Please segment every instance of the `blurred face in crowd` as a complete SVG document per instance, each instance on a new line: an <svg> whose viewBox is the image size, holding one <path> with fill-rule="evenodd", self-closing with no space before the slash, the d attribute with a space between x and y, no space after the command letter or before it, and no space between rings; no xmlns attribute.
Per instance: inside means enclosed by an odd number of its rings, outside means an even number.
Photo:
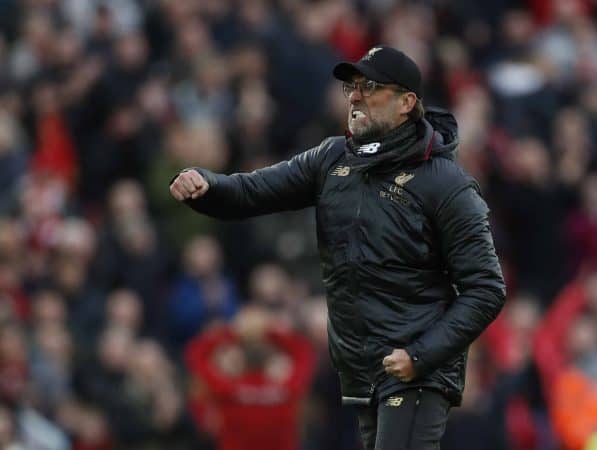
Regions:
<svg viewBox="0 0 597 450"><path fill-rule="evenodd" d="M75 259L67 258L59 258L53 264L53 270L52 279L55 284L57 289L64 295L68 297L72 296L75 297L83 289L87 276L87 267Z"/></svg>
<svg viewBox="0 0 597 450"><path fill-rule="evenodd" d="M270 309L276 309L283 306L288 293L291 289L291 283L289 277L281 267L274 264L266 264L256 268L252 273L249 281L251 298L258 303Z"/></svg>
<svg viewBox="0 0 597 450"><path fill-rule="evenodd" d="M139 217L129 217L118 223L118 227L116 231L119 241L126 253L134 255L147 255L153 251L157 242L154 228L147 216L141 216Z"/></svg>
<svg viewBox="0 0 597 450"><path fill-rule="evenodd" d="M4 259L16 262L18 259L22 258L23 253L24 234L22 229L16 221L8 219L2 219L0 222L0 254Z"/></svg>
<svg viewBox="0 0 597 450"><path fill-rule="evenodd" d="M56 253L61 257L78 262L82 265L88 264L92 258L95 252L95 232L92 226L86 220L74 218L65 221L60 227L57 233L56 241Z"/></svg>
<svg viewBox="0 0 597 450"><path fill-rule="evenodd" d="M70 335L64 326L57 324L47 324L40 327L36 332L36 344L46 357L63 366L68 366L71 360L73 343Z"/></svg>
<svg viewBox="0 0 597 450"><path fill-rule="evenodd" d="M129 364L129 360L134 343L132 335L128 331L118 327L111 327L104 331L99 344L99 355L103 366L111 370L121 372L125 371Z"/></svg>
<svg viewBox="0 0 597 450"><path fill-rule="evenodd" d="M68 188L64 180L55 176L27 176L23 183L23 187L21 190L19 200L22 213L27 219L33 222L42 220L46 218L55 216L60 214L66 203L68 196Z"/></svg>
<svg viewBox="0 0 597 450"><path fill-rule="evenodd" d="M550 170L550 163L549 156L545 147L539 139L532 137L519 139L515 144L513 155L513 163L516 174L520 181L527 183L538 185L542 185L549 180Z"/></svg>
<svg viewBox="0 0 597 450"><path fill-rule="evenodd" d="M223 170L228 162L230 151L227 144L222 124L216 121L201 121L193 124L189 128L189 138L192 143L192 149L194 149L194 160L196 164L214 171L219 171Z"/></svg>
<svg viewBox="0 0 597 450"><path fill-rule="evenodd" d="M129 179L125 179L114 184L110 190L108 198L108 207L113 219L117 221L125 217L132 216L145 215L146 203L145 195L141 186L137 181Z"/></svg>
<svg viewBox="0 0 597 450"><path fill-rule="evenodd" d="M220 91L224 91L228 89L228 84L230 76L230 70L229 63L225 59L218 57L209 57L202 60L199 60L194 67L196 84L200 91L207 93L216 93Z"/></svg>
<svg viewBox="0 0 597 450"><path fill-rule="evenodd" d="M130 70L134 70L139 68L145 64L148 54L147 44L145 38L141 33L132 32L120 37L116 44L116 56L118 61L123 68Z"/></svg>
<svg viewBox="0 0 597 450"><path fill-rule="evenodd" d="M110 8L103 5L97 8L93 26L95 37L109 37L113 30L113 20L112 14Z"/></svg>
<svg viewBox="0 0 597 450"><path fill-rule="evenodd" d="M194 277L200 277L200 278L212 276L219 273L222 262L222 256L219 244L214 238L207 236L193 239L186 247L184 255L184 262L187 273Z"/></svg>
<svg viewBox="0 0 597 450"><path fill-rule="evenodd" d="M508 318L512 327L517 332L526 336L530 336L534 330L540 318L540 311L537 300L532 297L524 295L519 295L511 302L508 311Z"/></svg>
<svg viewBox="0 0 597 450"><path fill-rule="evenodd" d="M4 326L0 331L0 363L5 363L9 364L14 363L21 363L26 361L27 354L25 341L22 333L18 326L9 324Z"/></svg>
<svg viewBox="0 0 597 450"><path fill-rule="evenodd" d="M8 153L14 150L15 145L17 141L17 125L15 120L9 115L2 112L0 115L0 155Z"/></svg>
<svg viewBox="0 0 597 450"><path fill-rule="evenodd" d="M361 75L355 75L351 81L360 87L349 91L345 90L349 103L348 128L354 137L362 140L379 138L407 120L407 113L412 110L416 102L416 97L414 93L410 92L399 91L396 85L377 85L372 91L368 90L365 83L370 82Z"/></svg>
<svg viewBox="0 0 597 450"><path fill-rule="evenodd" d="M26 370L27 362L27 351L25 339L22 331L18 326L11 324L5 324L0 329L0 399L4 402L11 404L16 404L24 397L27 382Z"/></svg>
<svg viewBox="0 0 597 450"><path fill-rule="evenodd" d="M305 331L310 339L317 347L319 349L327 351L327 323L328 319L327 306L324 297L318 297L307 302L302 302L302 320L306 329Z"/></svg>
<svg viewBox="0 0 597 450"><path fill-rule="evenodd" d="M199 54L210 50L210 40L208 32L204 23L194 18L190 20L185 20L181 26L177 29L176 42L177 50L181 57L188 58L192 58Z"/></svg>
<svg viewBox="0 0 597 450"><path fill-rule="evenodd" d="M47 81L43 81L34 86L32 94L32 102L35 111L38 116L55 113L60 107L60 98L57 85L54 83Z"/></svg>
<svg viewBox="0 0 597 450"><path fill-rule="evenodd" d="M66 313L65 300L57 292L51 291L41 291L34 296L32 315L34 323L39 326L51 324L64 324L66 319Z"/></svg>
<svg viewBox="0 0 597 450"><path fill-rule="evenodd" d="M107 317L110 325L115 325L130 330L133 334L138 330L142 319L142 306L139 298L133 291L121 289L111 293L107 301Z"/></svg>
<svg viewBox="0 0 597 450"><path fill-rule="evenodd" d="M153 121L163 124L169 119L170 108L170 104L167 81L163 78L155 77L146 82L140 89L138 93L138 101L143 112L147 116Z"/></svg>
<svg viewBox="0 0 597 450"><path fill-rule="evenodd" d="M265 370L267 375L273 378L277 378L288 364L280 353L268 342L266 334L269 329L277 322L274 317L264 308L258 305L248 305L241 310L237 315L234 322L234 329L240 341L240 347L242 351L242 360L238 361L243 363L242 368L250 370Z"/></svg>
<svg viewBox="0 0 597 450"><path fill-rule="evenodd" d="M263 139L266 134L273 115L273 102L267 93L267 89L263 80L244 83L240 91L239 100L239 104L236 111L237 119L246 139Z"/></svg>
<svg viewBox="0 0 597 450"><path fill-rule="evenodd" d="M170 368L167 360L160 346L154 340L146 339L134 344L133 350L129 358L127 369L128 373L136 379L137 381L148 385L155 382L163 382L169 380L170 372Z"/></svg>
<svg viewBox="0 0 597 450"><path fill-rule="evenodd" d="M67 66L72 65L82 58L82 44L81 40L74 30L70 28L61 31L57 36L55 44L55 57L58 63L63 66Z"/></svg>
<svg viewBox="0 0 597 450"><path fill-rule="evenodd" d="M29 45L34 49L41 54L44 52L53 41L53 35L54 31L49 14L44 14L41 12L31 14L27 17L24 23L24 34Z"/></svg>

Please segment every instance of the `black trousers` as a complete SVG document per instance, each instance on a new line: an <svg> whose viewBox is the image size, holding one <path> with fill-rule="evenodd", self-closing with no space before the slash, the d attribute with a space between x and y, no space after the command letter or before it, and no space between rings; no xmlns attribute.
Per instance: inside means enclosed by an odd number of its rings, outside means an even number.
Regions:
<svg viewBox="0 0 597 450"><path fill-rule="evenodd" d="M449 401L440 393L433 390L416 388L403 391L380 402L372 402L369 406L356 406L359 423L359 427L365 450L439 450L441 437L444 433L450 407Z"/></svg>

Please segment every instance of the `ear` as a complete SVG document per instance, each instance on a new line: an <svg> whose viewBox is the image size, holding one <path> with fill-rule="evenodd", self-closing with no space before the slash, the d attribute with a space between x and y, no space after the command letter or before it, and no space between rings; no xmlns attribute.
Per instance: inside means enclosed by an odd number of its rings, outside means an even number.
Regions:
<svg viewBox="0 0 597 450"><path fill-rule="evenodd" d="M401 115L405 115L411 112L417 102L417 96L412 92L406 92L398 95L398 98L396 103L397 113Z"/></svg>
<svg viewBox="0 0 597 450"><path fill-rule="evenodd" d="M411 92L407 92L400 96L399 101L399 112L402 114L408 114L414 107L416 103L417 99L416 94Z"/></svg>

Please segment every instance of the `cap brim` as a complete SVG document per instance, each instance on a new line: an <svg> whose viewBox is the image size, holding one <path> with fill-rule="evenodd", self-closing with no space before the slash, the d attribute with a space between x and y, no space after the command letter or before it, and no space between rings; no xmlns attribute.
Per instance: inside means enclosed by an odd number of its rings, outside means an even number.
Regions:
<svg viewBox="0 0 597 450"><path fill-rule="evenodd" d="M371 80L383 83L392 83L393 80L376 71L369 66L359 62L355 63L342 62L336 65L333 70L334 77L342 81L350 81L354 75L362 75L368 79Z"/></svg>

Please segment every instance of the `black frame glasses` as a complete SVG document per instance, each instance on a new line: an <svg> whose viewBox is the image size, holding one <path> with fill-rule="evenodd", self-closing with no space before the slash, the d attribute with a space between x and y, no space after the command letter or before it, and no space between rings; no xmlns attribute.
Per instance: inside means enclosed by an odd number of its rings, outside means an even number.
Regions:
<svg viewBox="0 0 597 450"><path fill-rule="evenodd" d="M350 82L344 81L342 84L342 90L345 97L348 98L357 88L363 97L370 97L377 89L382 88L391 88L398 92L405 92L403 93L410 92L396 85L383 83L372 80L367 80L363 81L355 82Z"/></svg>

